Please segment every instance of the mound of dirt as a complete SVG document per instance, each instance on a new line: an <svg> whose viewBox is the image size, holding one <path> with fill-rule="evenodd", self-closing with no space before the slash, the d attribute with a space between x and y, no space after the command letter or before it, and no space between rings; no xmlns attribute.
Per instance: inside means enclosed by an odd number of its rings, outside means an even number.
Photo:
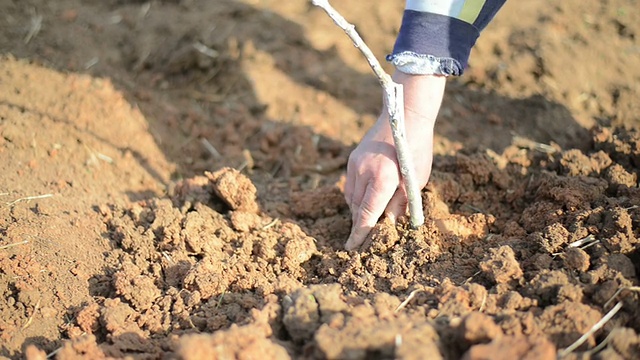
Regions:
<svg viewBox="0 0 640 360"><path fill-rule="evenodd" d="M556 349L568 346L596 323L608 309L604 307L617 288L635 285L639 281L631 258L637 257L638 239L633 224L638 222L638 187L616 187L597 176L566 176L550 171L562 164L571 150L550 156L528 151L532 164L523 175L522 166L510 163L502 170L488 157L461 155L440 160L425 199L431 206L430 221L417 232L382 222L371 237L371 246L360 252L347 253L336 248L331 241L306 234L320 232L332 218L349 216L344 206L328 213L293 208L291 213L307 217L304 230L291 219L271 217L259 209L261 199L248 177L228 167L215 173L178 182L169 196L140 201L132 206L101 209L102 221L113 247L108 256L109 271L99 279L102 285L93 295L93 300L75 313L76 322L65 330L71 339L60 354L120 357L133 353L154 358L168 352L187 359L203 356L258 357L266 353L275 358L310 356L321 358L419 357L427 353L444 358L482 359L506 344L520 344L502 355L554 358ZM623 308L617 316L615 326L637 331L638 312L631 297L625 297ZM314 199L316 208L333 207L332 197L317 197L318 190L298 191L297 198ZM636 131L615 130L613 138L640 138ZM596 132L592 153L600 156L608 141L600 142ZM451 187L458 189L445 205L436 205ZM575 242L592 236L597 241L577 248ZM485 211L464 214L464 206ZM415 295L405 307L399 304L411 294ZM457 215L437 210L443 209L460 209ZM319 190L326 195L334 191L329 187ZM591 337L586 346L593 346L597 340ZM470 161L479 166L463 166ZM634 150L627 157L638 156Z"/></svg>

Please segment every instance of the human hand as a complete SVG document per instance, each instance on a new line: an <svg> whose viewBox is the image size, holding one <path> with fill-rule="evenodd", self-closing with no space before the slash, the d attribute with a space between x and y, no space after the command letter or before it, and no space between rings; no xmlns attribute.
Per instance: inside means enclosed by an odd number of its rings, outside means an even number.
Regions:
<svg viewBox="0 0 640 360"><path fill-rule="evenodd" d="M376 122L349 157L344 195L352 214L352 230L345 247L349 251L360 247L381 216L385 213L394 223L399 216L405 214L407 207L407 197L401 177L386 107ZM405 109L405 124L407 140L413 159L419 186L423 188L428 181L431 171L433 156L433 138L435 121L441 104L447 77L432 75L408 75L397 71L393 77L394 81L404 85Z"/></svg>

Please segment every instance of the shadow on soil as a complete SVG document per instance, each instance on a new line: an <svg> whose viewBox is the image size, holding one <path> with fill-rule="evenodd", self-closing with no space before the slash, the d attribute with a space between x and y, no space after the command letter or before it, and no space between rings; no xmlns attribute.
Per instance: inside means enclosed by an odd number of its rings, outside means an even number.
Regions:
<svg viewBox="0 0 640 360"><path fill-rule="evenodd" d="M253 180L263 203L305 188L317 188L334 183L345 168L348 154L353 144L347 144L316 134L313 129L284 123L265 116L266 107L252 89L253 79L243 71L246 47L250 44L273 58L275 66L298 83L327 93L357 112L375 116L380 106L380 90L374 77L352 69L332 50L321 51L312 47L300 25L276 14L233 1L218 1L209 9L190 9L188 5L180 7L185 19L198 19L191 26L135 27L136 37L127 38L117 34L119 45L110 50L119 53L128 76L138 82L112 78L131 102L139 105L160 148L164 149L167 160L178 165L177 178L188 177L225 166L248 167L242 150L249 149L255 161ZM589 132L579 126L565 107L539 96L522 99L508 99L497 94L472 90L453 79L449 86L436 134L449 142L462 144L461 153L472 153L480 149L490 149L499 154L519 136L544 145L556 141L562 148L585 147ZM94 274L89 282L91 294L104 296L111 293L110 275ZM130 346L140 346L141 353L147 351L145 341L136 334L125 334L113 340L116 348L121 341L127 344L127 350L138 351ZM479 261L473 256L457 271L455 281L463 282L477 271ZM4 50L33 60L31 49L20 42L3 46ZM334 164L328 173L309 170L304 164L309 159ZM225 146L227 157L218 159L199 139L208 139L212 144ZM323 245L337 249L348 232L347 226L331 234L341 234L342 238L327 237ZM138 44L135 39L152 39L151 48L144 56L134 50ZM296 223L311 233L322 233L314 222L300 217ZM113 1L94 8L109 14L126 6ZM155 169L147 167L144 154L134 154L139 163L151 176L160 181ZM441 281L452 275L438 268L433 269L434 277ZM444 259L454 265L452 257L470 255L451 250ZM317 278L317 274L310 274L308 283L322 283L336 281ZM219 56L213 56L195 48L193 44L202 44ZM448 157L439 154L434 161L435 166L448 163ZM378 279L380 291L390 291L388 281ZM37 46L44 46L49 39L45 34L35 40ZM108 68L97 68L92 75L108 76ZM284 184L281 192L270 192L272 183ZM214 33L204 19L218 19ZM172 111L156 107L165 98ZM132 199L146 198L149 194L130 193ZM434 187L444 186L443 179L433 179ZM279 210L266 208L270 216L279 216ZM160 2L154 6L176 7L169 2ZM26 341L44 344L48 340L39 338ZM301 151L305 157L301 160L295 159ZM430 262L437 264L442 259L438 257ZM337 28L334 36L344 36ZM508 242L503 241L493 244L498 247ZM510 243L516 250L521 245ZM457 203L457 211L464 205ZM0 354L9 354L4 348Z"/></svg>

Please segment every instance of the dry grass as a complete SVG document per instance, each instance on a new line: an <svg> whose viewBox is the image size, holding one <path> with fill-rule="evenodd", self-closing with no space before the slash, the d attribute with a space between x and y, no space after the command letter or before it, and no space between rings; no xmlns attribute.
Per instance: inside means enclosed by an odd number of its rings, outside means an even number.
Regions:
<svg viewBox="0 0 640 360"><path fill-rule="evenodd" d="M580 346L592 335L601 328L621 309L623 305L622 301L620 301L599 321L595 324L584 334L572 344L568 347L562 350L558 354L558 358L562 358L570 354L574 351Z"/></svg>
<svg viewBox="0 0 640 360"><path fill-rule="evenodd" d="M1 246L0 245L0 250L2 250L7 249L12 247L26 244L30 241L27 240L23 240L25 241L22 241L14 243Z"/></svg>
<svg viewBox="0 0 640 360"><path fill-rule="evenodd" d="M5 203L8 207L13 206L18 203L20 202L33 200L42 199L46 198L53 197L53 194L49 193L51 194L46 194L33 196L29 196L17 199L13 201Z"/></svg>

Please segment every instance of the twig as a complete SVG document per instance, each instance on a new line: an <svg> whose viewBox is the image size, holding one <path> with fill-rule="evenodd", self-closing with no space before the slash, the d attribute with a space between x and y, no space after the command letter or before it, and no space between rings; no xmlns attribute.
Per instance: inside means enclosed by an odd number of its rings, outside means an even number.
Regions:
<svg viewBox="0 0 640 360"><path fill-rule="evenodd" d="M591 242L580 247L580 249L584 250L590 247L599 243L600 241L601 240L596 240L592 242Z"/></svg>
<svg viewBox="0 0 640 360"><path fill-rule="evenodd" d="M114 163L113 162L113 159L110 157L104 154L97 152L95 153L97 158L110 164Z"/></svg>
<svg viewBox="0 0 640 360"><path fill-rule="evenodd" d="M586 244L593 242L597 242L598 240L591 234L584 238L573 242L568 245L568 247L579 247Z"/></svg>
<svg viewBox="0 0 640 360"><path fill-rule="evenodd" d="M261 230L265 230L270 228L275 225L279 222L279 218L275 218L270 222L262 227Z"/></svg>
<svg viewBox="0 0 640 360"><path fill-rule="evenodd" d="M592 349L583 353L588 356L587 357L588 359L590 355L593 355L597 353L603 349L609 342L611 337L614 332L613 329L606 337L606 338L595 347Z"/></svg>
<svg viewBox="0 0 640 360"><path fill-rule="evenodd" d="M601 241L597 239L592 235L588 235L588 236L579 240L577 240L568 245L567 244L567 249L575 247L583 250L589 248L594 245L600 242ZM553 253L551 254L554 258L559 255L562 255L562 252L556 252L558 253Z"/></svg>
<svg viewBox="0 0 640 360"><path fill-rule="evenodd" d="M214 59L218 57L219 53L215 50L207 46L200 42L197 41L191 45L199 52L204 55Z"/></svg>
<svg viewBox="0 0 640 360"><path fill-rule="evenodd" d="M601 241L597 239L591 234L583 238L575 241L567 245L567 248L572 248L574 247L579 248L583 250L588 248L600 242ZM555 257L562 254L564 252L559 252L551 254Z"/></svg>
<svg viewBox="0 0 640 360"><path fill-rule="evenodd" d="M408 305L410 301L414 298L417 293L422 291L424 290L419 289L412 291L406 299L394 310L394 314L398 312Z"/></svg>
<svg viewBox="0 0 640 360"><path fill-rule="evenodd" d="M207 139L203 137L200 140L202 144L209 153L217 160L222 158L221 154L219 152Z"/></svg>
<svg viewBox="0 0 640 360"><path fill-rule="evenodd" d="M281 160L278 160L274 167L271 171L271 177L275 177L284 165L284 160L280 159Z"/></svg>
<svg viewBox="0 0 640 360"><path fill-rule="evenodd" d="M395 347L398 348L402 345L403 341L402 334L396 334L394 344L395 342Z"/></svg>
<svg viewBox="0 0 640 360"><path fill-rule="evenodd" d="M27 328L32 322L35 315L39 309L41 300L43 298L39 298L36 304L35 305L33 312L26 322L22 327L23 330Z"/></svg>
<svg viewBox="0 0 640 360"><path fill-rule="evenodd" d="M553 146L541 143L536 142L532 140L523 137L517 136L513 136L513 144L518 147L530 149L549 154L552 154L558 151Z"/></svg>
<svg viewBox="0 0 640 360"><path fill-rule="evenodd" d="M99 63L99 57L93 57L84 64L84 69L87 70L88 70Z"/></svg>
<svg viewBox="0 0 640 360"><path fill-rule="evenodd" d="M43 194L45 195L30 196L22 198L17 199L11 202L7 202L6 205L8 206L12 206L16 204L17 203L24 201L28 201L32 200L48 198L53 196L53 194Z"/></svg>
<svg viewBox="0 0 640 360"><path fill-rule="evenodd" d="M30 241L27 240L25 240L23 241L14 243L1 246L0 245L0 250L2 250L7 249L12 247L21 245L26 244Z"/></svg>
<svg viewBox="0 0 640 360"><path fill-rule="evenodd" d="M469 283L475 276L479 275L482 271L483 270L479 270L470 277L466 279L463 283L463 285Z"/></svg>
<svg viewBox="0 0 640 360"><path fill-rule="evenodd" d="M222 292L219 298L216 306L215 309L217 309L221 306L224 296L226 292L226 290Z"/></svg>
<svg viewBox="0 0 640 360"><path fill-rule="evenodd" d="M240 165L237 170L241 172L246 168L248 173L250 174L253 172L253 168L255 164L254 160L249 150L245 149L242 152L242 153L244 160Z"/></svg>
<svg viewBox="0 0 640 360"><path fill-rule="evenodd" d="M570 354L587 340L591 335L597 331L617 313L621 309L623 305L623 301L620 301L599 321L588 331L572 344L558 353L558 358L561 358Z"/></svg>
<svg viewBox="0 0 640 360"><path fill-rule="evenodd" d="M87 160L87 165L96 165L97 163L97 159L104 161L110 164L114 162L112 158L108 156L97 151L85 144L83 144L85 148L89 154L90 158L91 159Z"/></svg>
<svg viewBox="0 0 640 360"><path fill-rule="evenodd" d="M460 208L465 208L465 207L470 209L471 210L479 213L486 214L487 212L482 209L469 204L465 204Z"/></svg>
<svg viewBox="0 0 640 360"><path fill-rule="evenodd" d="M174 263L175 265L175 263L171 257L166 251L162 251L162 255L166 258L169 263L173 265Z"/></svg>
<svg viewBox="0 0 640 360"><path fill-rule="evenodd" d="M141 19L145 18L148 14L151 8L151 2L145 2L141 7L140 11L139 16Z"/></svg>
<svg viewBox="0 0 640 360"><path fill-rule="evenodd" d="M619 288L609 300L604 304L604 308L607 308L610 303L623 291L626 290L638 292L640 292L640 287L636 286L628 286L630 287L625 287Z"/></svg>
<svg viewBox="0 0 640 360"><path fill-rule="evenodd" d="M404 101L403 86L394 82L390 76L386 73L372 52L357 32L354 25L347 22L345 18L341 15L330 5L328 0L311 0L314 5L323 9L334 22L338 26L344 31L364 56L378 79L384 91L388 114L400 170L406 190L409 207L411 226L415 229L424 224L424 217L420 189L416 180L415 168L405 135L404 112Z"/></svg>
<svg viewBox="0 0 640 360"><path fill-rule="evenodd" d="M62 347L60 347L56 349L55 350L48 354L47 353L46 359L50 359L52 358L59 352L64 348Z"/></svg>
<svg viewBox="0 0 640 360"><path fill-rule="evenodd" d="M481 313L481 311L482 313L486 304L487 296L488 298L488 292L485 292L485 293L482 300L481 305L478 311Z"/></svg>
<svg viewBox="0 0 640 360"><path fill-rule="evenodd" d="M63 349L63 346L60 347L54 350L50 353L46 355L46 359L50 359L52 358L59 352ZM87 334L86 332L82 332L78 337L79 338L83 337Z"/></svg>
<svg viewBox="0 0 640 360"><path fill-rule="evenodd" d="M42 27L43 16L41 15L36 14L35 8L33 11L33 16L31 19L31 26L28 33L27 34L24 39L24 43L27 44L39 33Z"/></svg>

